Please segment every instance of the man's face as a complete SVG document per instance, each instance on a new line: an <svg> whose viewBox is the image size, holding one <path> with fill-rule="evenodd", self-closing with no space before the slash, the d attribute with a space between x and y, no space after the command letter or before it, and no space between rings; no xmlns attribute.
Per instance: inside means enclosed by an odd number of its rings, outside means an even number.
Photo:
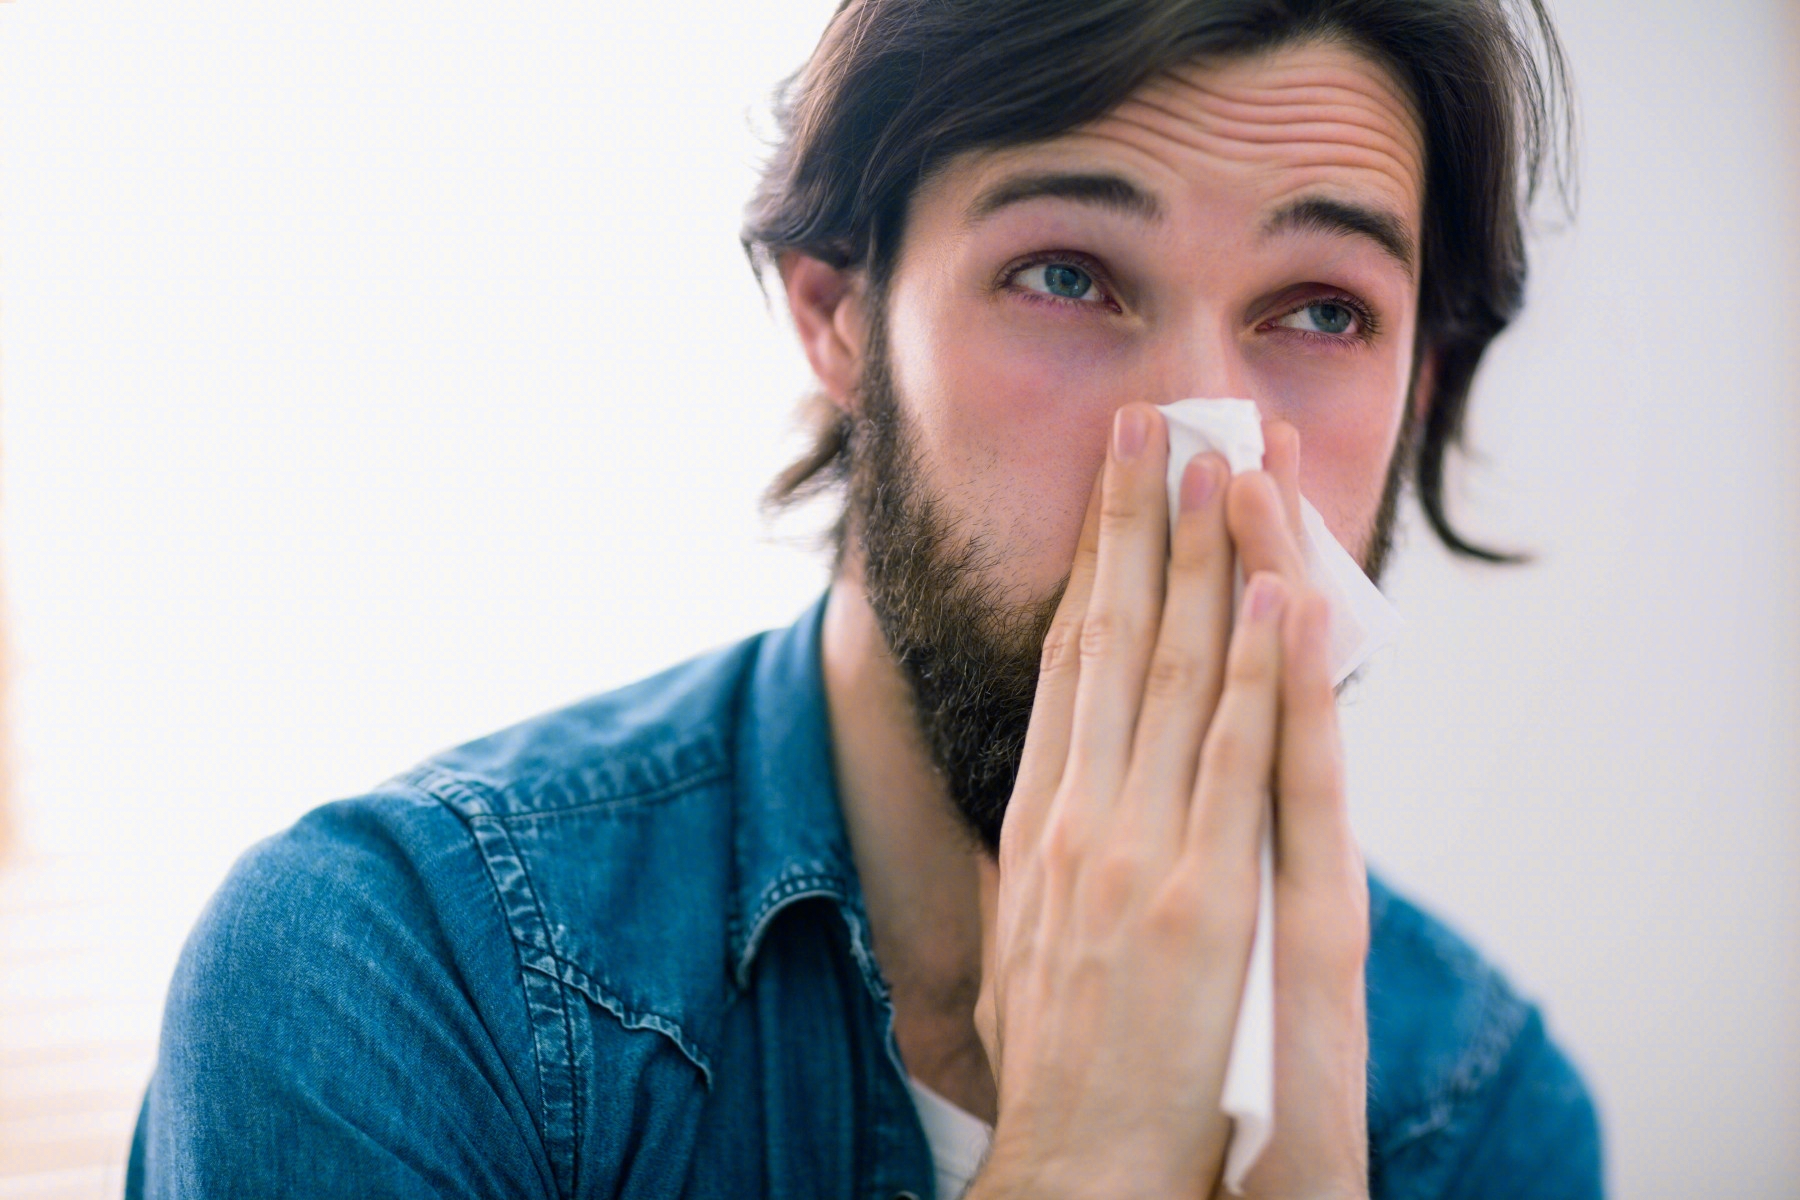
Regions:
<svg viewBox="0 0 1800 1200"><path fill-rule="evenodd" d="M1247 398L1300 434L1300 490L1369 573L1378 576L1390 539L1414 337L1423 183L1423 144L1408 101L1382 68L1340 45L1314 44L1185 70L1150 83L1103 119L1043 144L962 155L918 189L884 303L878 305L859 393L849 504L870 603L913 689L921 725L961 815L992 852L1029 720L1040 645L1067 577L1091 483L1102 464L1113 412L1131 400L1165 403L1188 397Z"/></svg>

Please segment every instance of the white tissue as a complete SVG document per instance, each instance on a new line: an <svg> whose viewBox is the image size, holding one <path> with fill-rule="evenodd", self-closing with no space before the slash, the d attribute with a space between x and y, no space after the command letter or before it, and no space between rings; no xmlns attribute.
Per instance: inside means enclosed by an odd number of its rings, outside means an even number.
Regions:
<svg viewBox="0 0 1800 1200"><path fill-rule="evenodd" d="M1272 1134L1274 1111L1274 1065L1272 813L1265 812L1260 854L1260 891L1256 926L1221 1096L1221 1110L1234 1121L1225 1164L1225 1184L1233 1194L1241 1194L1243 1181ZM1396 611L1333 536L1314 507L1302 495L1300 547L1308 583L1326 595L1332 608L1328 663L1334 688L1372 654L1396 638L1403 622ZM1193 455L1214 450L1226 458L1232 474L1261 468L1264 450L1260 415L1254 401L1190 399L1159 407L1169 430L1168 489L1171 530L1179 514L1180 481ZM1234 617L1244 582L1241 565L1234 571Z"/></svg>

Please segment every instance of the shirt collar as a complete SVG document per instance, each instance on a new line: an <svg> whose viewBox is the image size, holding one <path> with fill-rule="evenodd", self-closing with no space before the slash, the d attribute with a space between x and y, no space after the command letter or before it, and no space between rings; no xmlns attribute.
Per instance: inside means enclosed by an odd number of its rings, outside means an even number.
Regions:
<svg viewBox="0 0 1800 1200"><path fill-rule="evenodd" d="M830 897L844 911L859 962L876 993L885 993L869 949L868 925L840 807L821 661L822 624L830 587L790 626L761 635L736 728L737 817L734 828L735 878L728 947L733 977L740 988L747 987L756 954L769 923L786 905L808 897Z"/></svg>

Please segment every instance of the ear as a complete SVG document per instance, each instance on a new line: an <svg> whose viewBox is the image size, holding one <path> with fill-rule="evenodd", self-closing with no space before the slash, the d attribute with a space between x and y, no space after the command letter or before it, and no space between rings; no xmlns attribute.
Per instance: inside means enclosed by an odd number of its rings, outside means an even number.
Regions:
<svg viewBox="0 0 1800 1200"><path fill-rule="evenodd" d="M782 253L777 262L793 320L805 355L826 396L845 413L851 411L854 392L861 372L867 332L864 276L859 272L836 268L819 259L796 251Z"/></svg>

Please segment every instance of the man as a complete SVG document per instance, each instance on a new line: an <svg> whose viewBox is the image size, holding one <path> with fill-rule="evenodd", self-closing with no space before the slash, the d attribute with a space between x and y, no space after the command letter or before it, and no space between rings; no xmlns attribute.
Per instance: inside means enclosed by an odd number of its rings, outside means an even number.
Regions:
<svg viewBox="0 0 1800 1200"><path fill-rule="evenodd" d="M365 797L324 807L243 858L191 935L170 992L161 1055L134 1141L127 1195L1062 1196L1217 1195L1230 1128L1217 1103L1254 923L1262 796L1275 798L1275 1131L1244 1183L1255 1197L1596 1196L1601 1191L1598 1125L1586 1091L1531 1005L1454 933L1365 873L1347 822L1322 599L1302 578L1295 532L1303 493L1373 578L1381 575L1403 473L1413 471L1428 519L1453 549L1493 559L1449 530L1440 473L1482 351L1520 303L1519 161L1531 177L1559 58L1546 20L1547 86L1499 10L1470 0L853 0L841 9L780 108L784 139L750 208L745 245L778 275L819 387L816 446L771 489L775 506L842 482L831 587L797 622L435 758ZM1265 417L1266 469L1230 478L1216 455L1188 463L1173 524L1165 502L1166 432L1155 406L1189 396L1254 398ZM1233 615L1232 570L1250 581Z"/></svg>

